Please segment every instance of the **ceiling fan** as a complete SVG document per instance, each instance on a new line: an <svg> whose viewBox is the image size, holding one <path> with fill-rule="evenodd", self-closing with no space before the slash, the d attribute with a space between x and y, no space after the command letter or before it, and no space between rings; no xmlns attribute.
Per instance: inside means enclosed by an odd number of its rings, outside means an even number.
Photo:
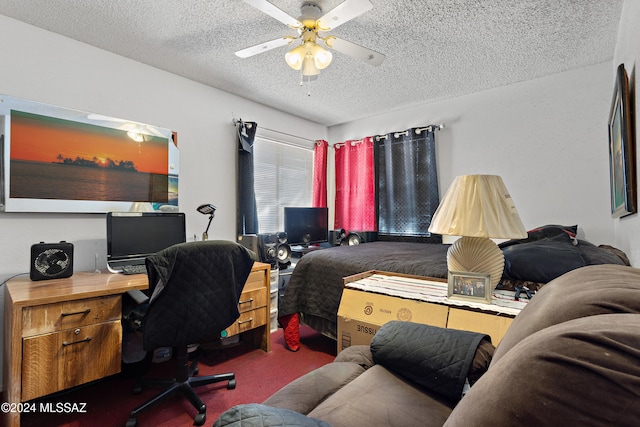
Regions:
<svg viewBox="0 0 640 427"><path fill-rule="evenodd" d="M317 40L322 40L327 47L360 60L374 66L379 66L385 60L385 55L359 45L331 35L324 36L320 34L334 29L341 25L373 8L370 0L346 0L329 12L323 15L320 6L314 1L304 1L301 7L301 16L297 19L292 17L266 0L244 0L245 2L297 31L297 36L285 36L237 51L236 55L241 58L246 58L301 40L300 44L285 55L285 60L290 67L296 70L302 70L303 79L314 80L318 75L320 70L326 68L332 60L332 53L317 44Z"/></svg>

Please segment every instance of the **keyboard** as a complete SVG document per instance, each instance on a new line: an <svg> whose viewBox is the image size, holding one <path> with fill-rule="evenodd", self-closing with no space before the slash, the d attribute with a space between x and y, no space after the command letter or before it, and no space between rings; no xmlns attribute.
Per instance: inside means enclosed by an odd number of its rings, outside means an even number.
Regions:
<svg viewBox="0 0 640 427"><path fill-rule="evenodd" d="M144 264L140 264L138 265L134 265L124 266L122 269L122 273L127 275L138 274L147 274L146 266Z"/></svg>

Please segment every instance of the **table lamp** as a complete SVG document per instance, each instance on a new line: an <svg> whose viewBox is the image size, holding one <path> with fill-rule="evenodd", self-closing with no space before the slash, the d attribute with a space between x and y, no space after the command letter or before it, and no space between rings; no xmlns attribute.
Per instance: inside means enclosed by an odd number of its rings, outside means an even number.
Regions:
<svg viewBox="0 0 640 427"><path fill-rule="evenodd" d="M512 239L528 237L523 225L513 202L500 176L492 175L466 175L456 177L438 207L432 219L429 232L445 235L462 236L452 244L447 253L447 263L449 271L489 274L492 290L501 279L504 267L504 254L490 238Z"/></svg>

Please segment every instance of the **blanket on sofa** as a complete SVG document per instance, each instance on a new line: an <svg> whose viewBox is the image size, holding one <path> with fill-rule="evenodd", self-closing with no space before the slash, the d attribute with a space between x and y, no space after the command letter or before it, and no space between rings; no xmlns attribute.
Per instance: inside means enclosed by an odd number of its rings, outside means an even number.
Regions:
<svg viewBox="0 0 640 427"><path fill-rule="evenodd" d="M412 381L453 401L457 401L462 397L463 391L476 351L482 340L490 341L490 336L483 334L459 330L441 328L427 325L400 321L391 321L382 326L375 335L370 346L374 361Z"/></svg>

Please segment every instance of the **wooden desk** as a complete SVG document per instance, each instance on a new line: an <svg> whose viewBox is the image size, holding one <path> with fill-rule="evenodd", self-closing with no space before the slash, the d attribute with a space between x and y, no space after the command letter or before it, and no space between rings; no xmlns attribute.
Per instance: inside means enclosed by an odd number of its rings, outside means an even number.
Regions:
<svg viewBox="0 0 640 427"><path fill-rule="evenodd" d="M123 293L135 289L142 290L148 287L147 275L98 274L86 272L77 272L69 278L33 282L28 278L22 277L9 280L5 287L5 319L3 379L4 389L3 403L9 403L9 411L3 414L6 427L16 427L20 425L19 403L118 373L121 366L122 338L121 315L121 298ZM269 310L269 265L255 262L240 299L241 318L226 331L228 336L240 333L242 338L266 351L270 351Z"/></svg>

